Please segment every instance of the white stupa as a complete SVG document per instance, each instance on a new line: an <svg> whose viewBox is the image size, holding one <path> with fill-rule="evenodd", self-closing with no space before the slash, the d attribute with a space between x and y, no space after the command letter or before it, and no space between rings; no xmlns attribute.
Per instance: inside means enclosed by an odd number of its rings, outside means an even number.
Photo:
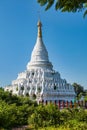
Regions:
<svg viewBox="0 0 87 130"><path fill-rule="evenodd" d="M5 90L12 91L13 94L28 96L28 94L31 99L36 99L37 103L38 102L43 100L44 102L49 101L47 102L53 101L51 102L57 101L55 102L62 101L70 101L74 100L75 96L75 94L73 86L67 83L68 82L64 79L61 79L59 72L55 72L57 71L53 70L53 66L51 62L49 60L48 53L42 39L42 31L41 29L42 25L40 21L39 20L37 25L38 27L38 33L36 43L33 50L31 55L31 59L29 63L27 64L27 68L25 72L19 73L17 79L13 81L12 80L12 85L10 86L5 87Z"/></svg>

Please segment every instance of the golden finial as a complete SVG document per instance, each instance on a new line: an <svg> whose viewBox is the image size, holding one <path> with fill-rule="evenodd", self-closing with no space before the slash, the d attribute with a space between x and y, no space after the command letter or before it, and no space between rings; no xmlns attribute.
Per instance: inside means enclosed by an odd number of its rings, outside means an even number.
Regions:
<svg viewBox="0 0 87 130"><path fill-rule="evenodd" d="M42 35L42 30L41 29L42 25L39 19L37 26L38 26L38 37L40 37L41 39Z"/></svg>

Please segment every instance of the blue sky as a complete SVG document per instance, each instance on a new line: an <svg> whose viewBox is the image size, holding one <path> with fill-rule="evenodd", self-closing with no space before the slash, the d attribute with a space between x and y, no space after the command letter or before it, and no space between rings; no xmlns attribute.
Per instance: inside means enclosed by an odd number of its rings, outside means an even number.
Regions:
<svg viewBox="0 0 87 130"><path fill-rule="evenodd" d="M26 66L30 58L32 50L36 41L37 33L37 31L38 11L40 11L40 18L42 22L43 26L43 38L44 44L45 44L49 54L49 58L53 65L55 70L56 70L60 73L62 78L65 78L68 82L72 84L74 82L78 83L85 87L86 90L87 88L87 16L84 20L83 17L83 12L79 13L60 13L59 11L55 11L53 6L50 10L46 12L44 11L44 7L40 7L36 0L1 0L0 3L0 86L4 86L12 83L11 82L11 81L17 78L18 73L22 72L22 71L26 70Z"/></svg>

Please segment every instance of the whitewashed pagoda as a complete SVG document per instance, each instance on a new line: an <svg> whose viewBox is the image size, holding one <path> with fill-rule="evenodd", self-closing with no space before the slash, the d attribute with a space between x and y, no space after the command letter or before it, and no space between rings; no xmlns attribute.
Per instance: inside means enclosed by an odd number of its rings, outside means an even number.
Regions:
<svg viewBox="0 0 87 130"><path fill-rule="evenodd" d="M57 71L53 70L53 66L51 62L49 60L48 53L45 46L43 42L42 35L42 28L41 30L42 25L40 21L39 19L37 26L38 26L38 33L36 43L33 50L31 55L31 59L27 65L27 67L26 71L23 72L18 74L18 76L16 80L12 81L12 85L8 87L8 86L4 89L10 91L14 94L28 96L32 99L36 99L37 102L44 101L44 102L49 101L47 102L53 101L51 102L57 101L55 102L62 101L66 101L70 102L70 101L74 100L75 96L75 94L74 89L72 85L68 84L66 80L61 78L59 72L55 72Z"/></svg>

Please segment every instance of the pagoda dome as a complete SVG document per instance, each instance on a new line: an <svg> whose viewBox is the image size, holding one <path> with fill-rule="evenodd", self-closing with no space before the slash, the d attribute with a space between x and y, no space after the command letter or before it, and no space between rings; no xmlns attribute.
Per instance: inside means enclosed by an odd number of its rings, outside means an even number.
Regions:
<svg viewBox="0 0 87 130"><path fill-rule="evenodd" d="M42 37L42 32L41 28L42 26L41 21L38 21L38 25L37 23L38 29L38 33L36 43L33 50L31 55L31 59L27 66L28 71L30 69L40 68L44 69L48 69L52 70L52 66L53 67L51 63L50 61L49 63L49 59L47 50L43 42Z"/></svg>

